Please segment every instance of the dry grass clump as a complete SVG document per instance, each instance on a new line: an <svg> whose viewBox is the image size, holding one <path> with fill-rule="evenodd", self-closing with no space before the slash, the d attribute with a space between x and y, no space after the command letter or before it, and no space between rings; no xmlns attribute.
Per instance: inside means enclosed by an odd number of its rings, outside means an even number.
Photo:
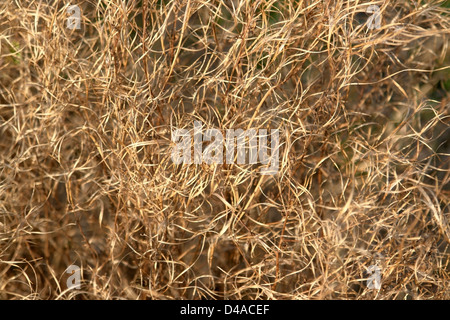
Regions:
<svg viewBox="0 0 450 320"><path fill-rule="evenodd" d="M450 295L450 183L449 155L450 57L448 53L450 28L449 6L441 1L276 0L209 0L158 1L87 0L73 1L82 11L81 30L66 28L68 2L10 0L0 3L0 298L7 299L386 299L449 299ZM171 161L171 132L178 128L193 130L194 121L201 121L206 129L280 129L280 171L275 175L260 175L261 165L222 164L176 165ZM72 264L82 268L82 281L80 290L67 290L65 269ZM381 290L369 289L366 282L371 264L381 268ZM380 29L368 29L368 5L378 5L382 16Z"/></svg>

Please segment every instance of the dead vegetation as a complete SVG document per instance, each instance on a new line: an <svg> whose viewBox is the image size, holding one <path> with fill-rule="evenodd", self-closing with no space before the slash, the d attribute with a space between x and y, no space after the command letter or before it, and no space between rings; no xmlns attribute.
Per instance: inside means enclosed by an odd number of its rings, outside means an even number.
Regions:
<svg viewBox="0 0 450 320"><path fill-rule="evenodd" d="M120 0L72 1L81 8L81 30L66 28L68 2L60 1L9 0L0 3L0 299L450 299L450 280L449 55L450 11L445 1L242 0L124 1ZM205 128L280 129L280 170L275 176L260 176L258 165L221 164L174 165L171 159L171 132L176 128L192 129L194 121L201 121ZM70 264L82 267L81 290L67 290L64 272ZM370 290L366 284L370 265L381 267L381 290ZM368 5L378 5L382 16L380 29L368 29Z"/></svg>

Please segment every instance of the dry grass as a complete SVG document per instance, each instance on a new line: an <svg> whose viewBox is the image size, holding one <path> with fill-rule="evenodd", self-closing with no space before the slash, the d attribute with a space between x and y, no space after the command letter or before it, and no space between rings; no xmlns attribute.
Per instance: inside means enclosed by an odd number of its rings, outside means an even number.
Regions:
<svg viewBox="0 0 450 320"><path fill-rule="evenodd" d="M283 1L207 0L159 1L86 0L72 1L82 9L82 30L66 29L68 2L7 0L0 3L0 298L5 299L371 299L450 299L450 228L449 61L450 10L440 1L423 1L287 0ZM275 176L261 176L258 165L174 165L171 160L171 131L176 128L192 128L196 119L209 128L280 128L280 171ZM64 272L71 263L82 267L81 290L66 290ZM365 10L370 3L380 6L382 15L381 29L368 30ZM367 270L372 264L381 267L381 290L366 288Z"/></svg>

